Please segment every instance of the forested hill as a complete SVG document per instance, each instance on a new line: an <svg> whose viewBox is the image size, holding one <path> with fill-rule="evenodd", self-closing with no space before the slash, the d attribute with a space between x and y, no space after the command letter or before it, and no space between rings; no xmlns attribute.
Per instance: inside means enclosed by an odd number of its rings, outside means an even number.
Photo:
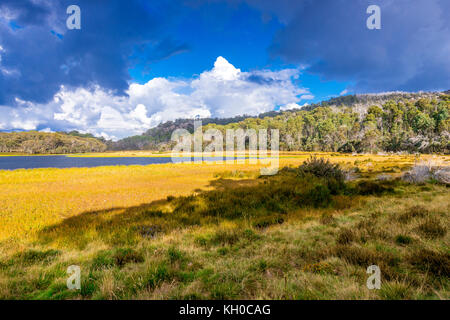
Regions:
<svg viewBox="0 0 450 320"><path fill-rule="evenodd" d="M70 133L49 133L33 131L28 132L24 132L0 133L0 152L9 152L33 154L61 154L74 153L97 152L104 152L107 148L105 142L100 139L95 138L91 135L85 135L74 131Z"/></svg>
<svg viewBox="0 0 450 320"><path fill-rule="evenodd" d="M300 110L292 110L281 112L271 112L254 117L241 117L226 119L203 119L204 130L215 127L223 132L228 128L259 129L264 128L280 130L280 150L301 151L383 152L433 152L450 153L450 93L399 93L395 92L384 94L348 95L305 107ZM127 138L110 144L110 149L121 150L143 149L168 150L174 145L170 141L172 132L179 127L193 131L193 119L183 119L172 122L163 123L141 135Z"/></svg>

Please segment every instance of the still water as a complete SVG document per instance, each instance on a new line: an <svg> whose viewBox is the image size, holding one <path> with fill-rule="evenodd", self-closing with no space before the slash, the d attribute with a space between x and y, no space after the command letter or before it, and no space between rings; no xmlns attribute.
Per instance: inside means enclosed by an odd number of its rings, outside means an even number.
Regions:
<svg viewBox="0 0 450 320"><path fill-rule="evenodd" d="M113 166L122 165L147 165L154 164L177 163L193 160L188 158L177 158L173 160L171 157L77 157L55 156L5 156L0 158L0 170L30 169L39 168L62 168L85 167ZM218 158L205 157L203 161L211 161L218 160Z"/></svg>

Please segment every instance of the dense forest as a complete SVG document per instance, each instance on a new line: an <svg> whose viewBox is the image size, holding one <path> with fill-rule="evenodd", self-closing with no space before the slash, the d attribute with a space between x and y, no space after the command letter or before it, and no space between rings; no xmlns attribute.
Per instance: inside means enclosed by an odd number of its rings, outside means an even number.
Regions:
<svg viewBox="0 0 450 320"><path fill-rule="evenodd" d="M281 112L272 112L254 117L242 117L226 119L203 119L204 130L216 128L224 133L228 129L280 129L280 149L288 151L328 151L351 152L418 152L427 153L431 152L450 153L450 94L445 93L398 93L363 95L352 95L336 98L317 104L311 105L301 109ZM169 150L174 144L170 142L171 134L176 128L183 128L193 132L193 120L186 119L161 124L140 136L130 137L114 143L109 143L110 149L121 150L145 149L158 150Z"/></svg>
<svg viewBox="0 0 450 320"><path fill-rule="evenodd" d="M100 139L95 138L91 135L83 135L75 131L68 133L48 133L33 131L28 132L0 133L0 152L22 153L33 154L63 154L74 153L97 152L105 151L107 148L106 144Z"/></svg>

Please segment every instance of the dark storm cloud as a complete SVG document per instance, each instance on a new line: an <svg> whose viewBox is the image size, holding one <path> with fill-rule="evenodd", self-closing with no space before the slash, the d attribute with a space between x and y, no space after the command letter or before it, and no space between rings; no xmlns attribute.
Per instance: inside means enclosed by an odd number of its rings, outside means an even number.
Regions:
<svg viewBox="0 0 450 320"><path fill-rule="evenodd" d="M446 89L450 88L450 0L336 0L282 0L278 1L266 0L228 0L233 3L243 2L263 12L266 21L268 15L276 18L285 25L275 38L270 51L274 57L281 56L286 62L304 64L310 66L307 70L329 80L354 81L356 91L421 90ZM367 30L366 21L369 16L366 12L367 7L374 4L381 6L382 30Z"/></svg>
<svg viewBox="0 0 450 320"><path fill-rule="evenodd" d="M167 38L165 31L179 11L179 7L174 1L152 1L150 7L146 1L136 0L110 0L106 1L98 0L58 1L2 0L0 6L0 45L3 49L0 53L0 104L12 104L15 98L37 102L48 102L62 85L73 87L85 87L95 84L107 89L116 90L118 94L123 94L128 87L129 75L128 70L130 66L128 57L132 54L136 46L158 43ZM66 9L70 4L77 4L81 9L82 22L81 30L67 30L65 23L67 18ZM171 41L177 45L171 46L167 43L158 47L157 55L160 59L180 51L185 45ZM12 23L21 28L11 28Z"/></svg>

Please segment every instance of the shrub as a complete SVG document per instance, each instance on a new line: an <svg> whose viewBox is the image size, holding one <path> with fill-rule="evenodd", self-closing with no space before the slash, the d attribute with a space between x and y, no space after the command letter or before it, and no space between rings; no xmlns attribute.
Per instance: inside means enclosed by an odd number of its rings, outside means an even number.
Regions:
<svg viewBox="0 0 450 320"><path fill-rule="evenodd" d="M403 235L397 235L395 238L395 242L400 245L406 245L411 243L412 241L411 237Z"/></svg>
<svg viewBox="0 0 450 320"><path fill-rule="evenodd" d="M326 207L330 205L332 198L331 193L329 189L326 185L318 184L320 185L317 185L311 190L303 196L300 202L304 205L311 205L315 207Z"/></svg>
<svg viewBox="0 0 450 320"><path fill-rule="evenodd" d="M339 182L344 182L345 176L344 172L340 168L339 164L332 164L328 159L326 160L323 158L318 159L317 157L311 157L303 163L298 169L299 174L311 174L317 177L322 178L322 177L327 178L332 178Z"/></svg>
<svg viewBox="0 0 450 320"><path fill-rule="evenodd" d="M140 263L144 262L144 258L141 254L130 248L119 248L121 249L117 249L113 257L116 265L122 268L125 264L130 263Z"/></svg>
<svg viewBox="0 0 450 320"><path fill-rule="evenodd" d="M431 272L434 276L443 276L450 277L450 254L433 251L426 249L422 249L422 250L415 252L411 255L409 259L410 263L422 270Z"/></svg>

